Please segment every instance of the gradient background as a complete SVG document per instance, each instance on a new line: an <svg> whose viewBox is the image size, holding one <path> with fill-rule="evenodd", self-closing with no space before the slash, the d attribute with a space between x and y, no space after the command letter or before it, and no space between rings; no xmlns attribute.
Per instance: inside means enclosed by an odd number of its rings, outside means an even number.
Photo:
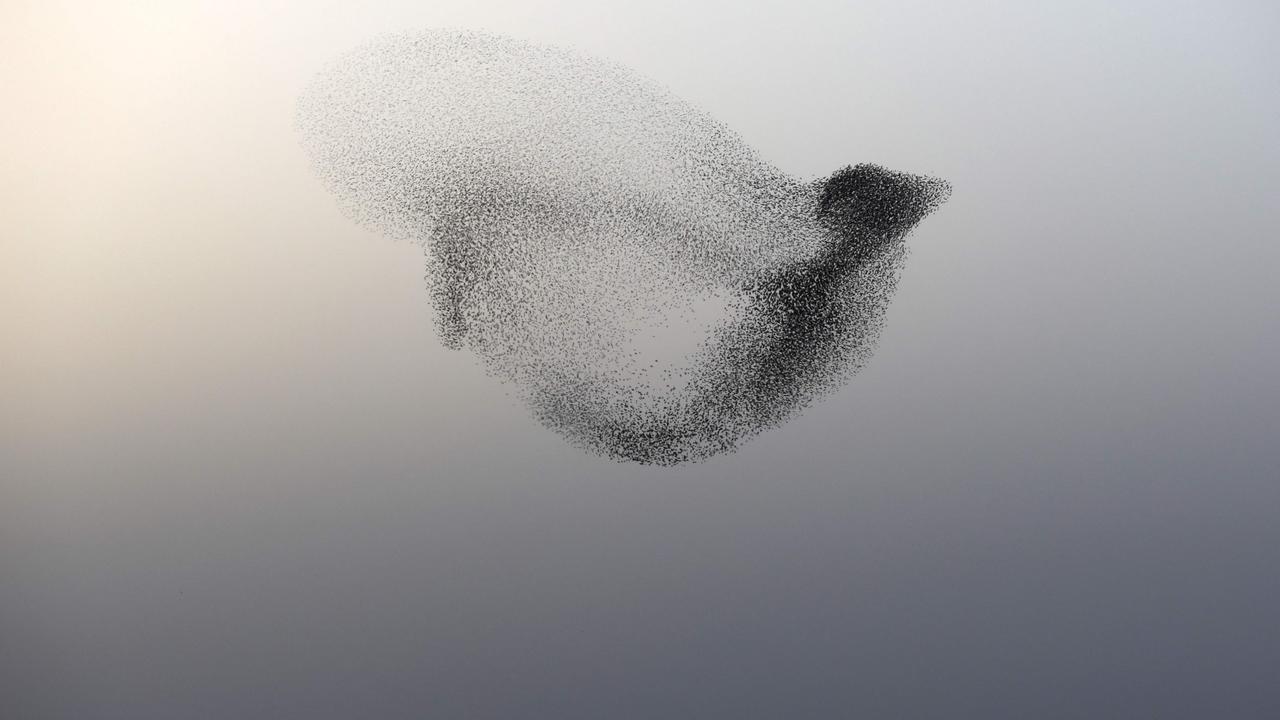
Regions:
<svg viewBox="0 0 1280 720"><path fill-rule="evenodd" d="M1271 2L742 2L64 3L0 3L0 714L7 720L298 718L1280 718L1280 217L1280 13ZM311 172L292 129L295 96L323 63L380 33L443 25L472 27L573 46L630 64L726 122L781 168L808 177L863 160L951 180L953 200L921 227L877 357L845 390L732 455L672 470L622 465L577 453L536 423L466 355L443 350L434 335L421 250L352 225Z"/></svg>

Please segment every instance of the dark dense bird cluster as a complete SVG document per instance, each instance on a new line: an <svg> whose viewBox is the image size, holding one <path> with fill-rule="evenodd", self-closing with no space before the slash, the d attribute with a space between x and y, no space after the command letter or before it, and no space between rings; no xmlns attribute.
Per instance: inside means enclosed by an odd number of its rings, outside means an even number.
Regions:
<svg viewBox="0 0 1280 720"><path fill-rule="evenodd" d="M346 56L322 73L299 101L299 130L319 172L352 216L392 235L424 243L440 332L447 345L476 352L491 373L516 387L538 418L583 448L642 463L675 464L727 451L843 383L868 358L904 258L903 236L948 194L946 183L868 165L851 166L817 182L798 181L763 161L730 130L660 87L612 63L484 33L444 31L383 39Z"/></svg>

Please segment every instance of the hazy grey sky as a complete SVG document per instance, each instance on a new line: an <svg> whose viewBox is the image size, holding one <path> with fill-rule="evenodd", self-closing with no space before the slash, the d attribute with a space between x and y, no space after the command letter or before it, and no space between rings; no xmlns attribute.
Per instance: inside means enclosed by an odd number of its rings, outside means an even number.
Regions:
<svg viewBox="0 0 1280 720"><path fill-rule="evenodd" d="M1267 3L583 2L225 3L5 3L0 9L0 639L0 717L30 719L163 718L1267 718L1280 716L1280 308L1280 131L1280 13ZM435 338L421 250L351 224L315 177L292 129L296 95L324 62L379 34L439 26L474 27L577 48L628 64L715 115L785 171L814 178L859 161L941 176L955 187L951 202L921 226L878 353L849 387L731 455L676 469L622 465L578 453L537 423L465 353L446 352Z"/></svg>

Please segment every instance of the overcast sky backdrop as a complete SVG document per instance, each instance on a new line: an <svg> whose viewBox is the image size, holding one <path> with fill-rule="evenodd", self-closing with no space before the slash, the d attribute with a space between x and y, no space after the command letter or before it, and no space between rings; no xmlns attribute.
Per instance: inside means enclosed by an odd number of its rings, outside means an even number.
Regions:
<svg viewBox="0 0 1280 720"><path fill-rule="evenodd" d="M0 717L28 720L291 718L1280 718L1280 164L1280 12L1269 2L545 2L529 1L87 3L11 0L0 7ZM386 240L345 218L310 169L293 130L296 95L325 62L376 35L437 26L474 27L572 47L626 63L718 117L782 169L813 178L862 160L949 179L953 200L921 226L877 356L848 387L732 455L677 469L623 465L579 453L537 423L466 354L444 350L435 336L421 247Z"/></svg>

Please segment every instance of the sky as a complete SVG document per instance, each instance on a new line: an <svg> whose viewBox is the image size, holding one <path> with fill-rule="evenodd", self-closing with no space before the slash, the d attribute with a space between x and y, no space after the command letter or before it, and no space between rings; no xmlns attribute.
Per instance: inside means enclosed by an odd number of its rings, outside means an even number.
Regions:
<svg viewBox="0 0 1280 720"><path fill-rule="evenodd" d="M791 2L9 3L0 4L0 566L0 715L24 719L275 718L1263 718L1280 716L1280 355L1280 202L1280 53L1273 42L1280 15L1269 3ZM950 202L920 226L876 356L849 385L732 454L669 469L625 464L581 453L544 428L468 354L444 349L435 333L422 247L387 239L345 217L312 171L293 127L296 97L324 64L381 33L462 26L567 46L624 63L720 119L783 171L814 179L857 161L943 177L954 187Z"/></svg>

